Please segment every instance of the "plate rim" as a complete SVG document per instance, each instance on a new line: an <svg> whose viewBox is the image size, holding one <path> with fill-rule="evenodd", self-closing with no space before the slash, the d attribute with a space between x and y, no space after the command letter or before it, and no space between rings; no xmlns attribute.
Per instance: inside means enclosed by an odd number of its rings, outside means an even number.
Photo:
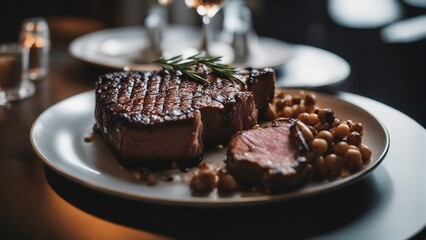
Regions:
<svg viewBox="0 0 426 240"><path fill-rule="evenodd" d="M297 199L302 198L310 197L337 190L357 182L361 180L379 166L384 159L390 148L390 136L387 128L381 121L368 111L355 104L349 102L336 96L309 90L306 90L327 98L333 98L357 108L365 113L379 124L385 136L385 141L384 148L377 160L369 164L367 168L351 175L348 180L343 179L343 182L335 181L327 182L327 188L321 188L322 184L313 188L315 189L308 192L300 193L295 191L278 194L264 194L237 200L233 199L230 200L225 197L211 200L206 197L191 197L190 201L186 200L155 197L138 195L115 190L104 186L96 182L80 178L75 174L67 172L67 170L55 164L50 160L37 148L37 144L34 138L36 127L46 114L67 101L71 101L76 98L80 98L86 95L94 94L94 90L89 90L64 99L54 104L45 110L39 115L31 126L30 135L30 139L33 150L40 159L51 169L68 179L81 185L100 192L128 199L159 204L198 207L218 207L235 206L256 205ZM285 89L289 92L295 91L299 91L302 89Z"/></svg>

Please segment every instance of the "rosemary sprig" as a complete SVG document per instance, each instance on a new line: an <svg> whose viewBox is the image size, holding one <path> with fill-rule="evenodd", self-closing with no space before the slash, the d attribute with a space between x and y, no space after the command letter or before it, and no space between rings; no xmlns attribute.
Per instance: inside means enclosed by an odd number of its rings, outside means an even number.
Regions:
<svg viewBox="0 0 426 240"><path fill-rule="evenodd" d="M200 73L194 70L194 66L198 64L203 64L211 69L212 72L219 77L230 80L235 83L245 84L242 80L235 76L236 73L235 68L220 63L222 57L204 57L199 54L184 58L180 55L167 59L161 58L153 62L160 65L163 69L171 71L181 71L185 75L191 79L201 82L203 84L210 84L208 80Z"/></svg>

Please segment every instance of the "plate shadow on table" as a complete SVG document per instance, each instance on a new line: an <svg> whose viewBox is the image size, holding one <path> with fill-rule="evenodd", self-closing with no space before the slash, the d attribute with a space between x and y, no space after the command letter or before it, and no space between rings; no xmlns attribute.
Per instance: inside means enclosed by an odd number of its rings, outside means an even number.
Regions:
<svg viewBox="0 0 426 240"><path fill-rule="evenodd" d="M66 178L45 166L45 175L48 182L55 192L68 202L86 212L109 221L130 227L177 238L246 239L257 239L266 237L284 237L288 239L299 239L323 234L342 227L365 216L368 212L377 207L383 207L388 201L392 192L392 186L389 174L383 167L379 167L375 171L356 183L330 192L314 196L280 202L251 205L220 207L199 207L175 206L144 202L120 197L101 192L85 187Z"/></svg>

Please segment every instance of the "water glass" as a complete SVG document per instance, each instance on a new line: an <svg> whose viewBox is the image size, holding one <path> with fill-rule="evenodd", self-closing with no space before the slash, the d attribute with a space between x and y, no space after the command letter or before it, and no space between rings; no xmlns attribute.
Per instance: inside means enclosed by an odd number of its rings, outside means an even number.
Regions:
<svg viewBox="0 0 426 240"><path fill-rule="evenodd" d="M21 45L29 50L29 78L34 81L42 80L46 78L49 72L49 61L50 39L50 33L48 25L46 20L42 18L36 17L34 18L29 18L24 20L21 31L20 35L20 39Z"/></svg>
<svg viewBox="0 0 426 240"><path fill-rule="evenodd" d="M29 53L28 49L24 48L18 43L0 43L0 105L16 100L22 99L30 96L34 93L35 89L31 82L28 81L27 74L29 59Z"/></svg>

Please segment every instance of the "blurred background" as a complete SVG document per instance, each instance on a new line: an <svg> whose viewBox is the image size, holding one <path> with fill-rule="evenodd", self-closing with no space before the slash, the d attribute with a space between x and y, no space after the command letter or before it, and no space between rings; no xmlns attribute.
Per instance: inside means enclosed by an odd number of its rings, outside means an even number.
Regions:
<svg viewBox="0 0 426 240"><path fill-rule="evenodd" d="M342 90L362 95L374 99L398 109L426 127L425 93L426 69L426 0L296 0L290 1L248 0L244 1L251 10L253 30L260 36L265 36L277 39L293 44L303 44L321 48L336 54L346 60L351 66L351 75L343 83L321 90ZM72 40L87 33L107 28L144 25L144 21L150 7L158 1L141 0L7 0L2 2L0 13L0 42L17 41L22 21L29 17L45 17L48 21L52 38L52 49L65 49ZM195 11L186 7L183 0L174 0L168 8L168 21L173 24L185 24L201 26L201 20ZM215 29L221 29L221 19L223 15L222 11L215 17Z"/></svg>

